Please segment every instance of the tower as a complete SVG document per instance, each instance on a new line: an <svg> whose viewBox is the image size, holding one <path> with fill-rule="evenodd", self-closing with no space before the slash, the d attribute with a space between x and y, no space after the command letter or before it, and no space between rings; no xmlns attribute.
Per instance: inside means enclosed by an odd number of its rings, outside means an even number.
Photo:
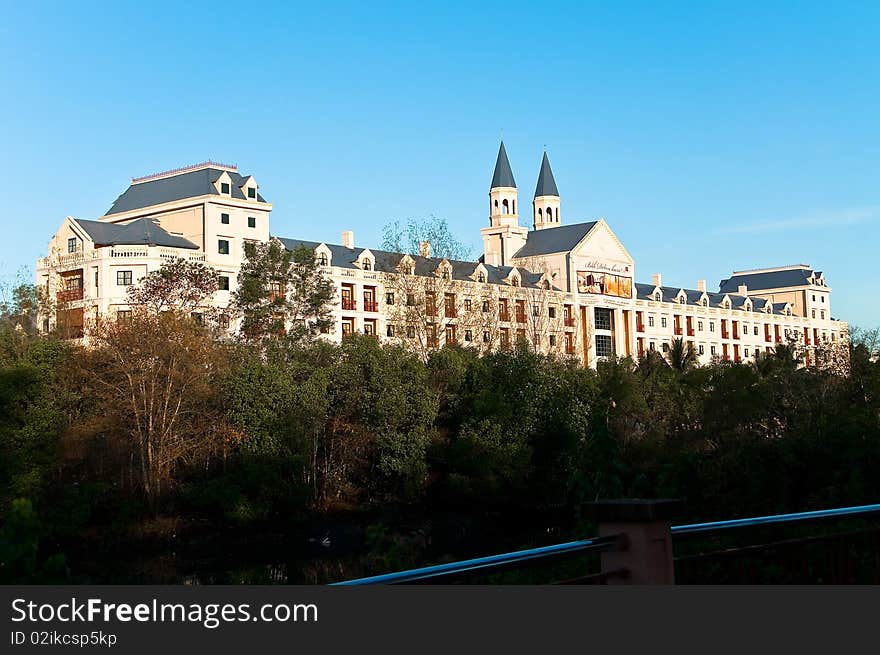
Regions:
<svg viewBox="0 0 880 655"><path fill-rule="evenodd" d="M499 150L489 192L490 208L490 226L481 229L484 245L484 263L496 266L506 266L512 257L525 243L528 232L527 228L519 226L517 204L517 189L504 144L502 140Z"/></svg>
<svg viewBox="0 0 880 655"><path fill-rule="evenodd" d="M553 174L545 150L540 169L533 202L533 211L534 229L538 230L560 226L560 198Z"/></svg>
<svg viewBox="0 0 880 655"><path fill-rule="evenodd" d="M490 201L490 225L494 227L505 225L518 225L517 200L517 190L503 141L502 140L499 150L489 193Z"/></svg>

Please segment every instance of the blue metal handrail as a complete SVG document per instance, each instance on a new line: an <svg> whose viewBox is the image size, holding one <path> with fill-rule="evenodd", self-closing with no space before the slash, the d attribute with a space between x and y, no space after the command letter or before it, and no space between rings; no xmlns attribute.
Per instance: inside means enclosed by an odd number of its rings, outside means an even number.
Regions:
<svg viewBox="0 0 880 655"><path fill-rule="evenodd" d="M785 514L754 517L739 519L672 526L670 530L673 535L701 533L732 528L819 519L880 512L880 504L867 505Z"/></svg>
<svg viewBox="0 0 880 655"><path fill-rule="evenodd" d="M406 583L472 571L487 570L524 561L589 550L609 550L619 543L619 536L606 536L477 558L333 583L334 586ZM876 513L880 512L880 504L859 506L774 515L672 526L670 530L673 536L700 533L735 528Z"/></svg>
<svg viewBox="0 0 880 655"><path fill-rule="evenodd" d="M503 566L535 559L592 550L607 550L612 548L618 543L618 536L612 535L523 550L430 566L333 583L333 586L385 584L396 584L417 581L466 572L482 570L489 570Z"/></svg>

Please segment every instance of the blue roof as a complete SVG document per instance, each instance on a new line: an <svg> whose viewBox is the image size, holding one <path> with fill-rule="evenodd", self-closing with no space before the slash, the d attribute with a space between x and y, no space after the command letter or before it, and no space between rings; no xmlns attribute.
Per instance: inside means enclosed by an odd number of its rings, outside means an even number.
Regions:
<svg viewBox="0 0 880 655"><path fill-rule="evenodd" d="M228 173L232 181L230 192L232 198L247 200L240 187L249 176L241 176L237 172L208 167L197 170L130 185L127 190L119 196L105 215L110 215L148 207L178 200L206 195L220 195L214 184L224 172ZM258 192L257 197L258 202L267 202Z"/></svg>
<svg viewBox="0 0 880 655"><path fill-rule="evenodd" d="M88 235L96 246L117 245L151 245L190 249L199 249L197 245L182 237L170 234L158 225L150 218L142 218L123 225L99 221L77 219L73 219Z"/></svg>
<svg viewBox="0 0 880 655"><path fill-rule="evenodd" d="M516 184L512 172L504 145L502 140L499 150L492 180L490 188L505 187L511 187L516 188Z"/></svg>
<svg viewBox="0 0 880 655"><path fill-rule="evenodd" d="M409 255L415 263L414 274L426 277L433 275L444 259L452 265L452 277L456 280L474 280L477 267L482 265L487 271L487 283L502 284L514 268L509 266L493 266L477 261L464 261L414 255ZM401 260L406 254L368 248L348 248L341 245L324 243L331 253L331 266L352 269L360 269L354 264L365 250L369 250L375 257L375 270L390 273L396 273ZM516 266L521 275L521 285L525 287L536 288L542 275ZM322 244L318 242L278 237L279 241L290 251L301 245L313 250Z"/></svg>
<svg viewBox="0 0 880 655"><path fill-rule="evenodd" d="M546 151L544 151L538 179L534 196L536 197L543 196L559 196L558 190L555 181L549 162Z"/></svg>
<svg viewBox="0 0 880 655"><path fill-rule="evenodd" d="M516 259L561 252L566 252L571 250L584 239L587 234L594 228L597 222L592 222L561 226L539 230L533 230L528 232L526 244L512 257Z"/></svg>
<svg viewBox="0 0 880 655"><path fill-rule="evenodd" d="M814 274L810 268L793 267L786 269L763 272L745 272L733 275L729 278L721 281L719 285L720 292L737 292L739 285L745 285L750 290L756 290L795 287L810 285L809 278Z"/></svg>
<svg viewBox="0 0 880 655"><path fill-rule="evenodd" d="M725 297L731 299L731 308L746 311L745 305L747 298L752 304L752 311L760 311L764 309L768 301L761 298L744 296L736 294L706 292L710 307L720 307ZM663 286L660 287L662 302L675 303L680 291L684 291L686 298L686 304L698 304L703 295L702 291L675 287ZM636 299L643 300L654 300L655 285L635 282ZM786 303L773 305L773 313L782 313Z"/></svg>

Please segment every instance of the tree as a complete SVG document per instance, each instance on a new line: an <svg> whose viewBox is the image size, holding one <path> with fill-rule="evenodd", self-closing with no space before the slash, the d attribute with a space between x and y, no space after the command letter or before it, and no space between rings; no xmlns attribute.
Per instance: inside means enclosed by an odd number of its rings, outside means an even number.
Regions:
<svg viewBox="0 0 880 655"><path fill-rule="evenodd" d="M48 295L45 288L27 281L28 274L22 269L16 275L14 280L4 279L0 284L0 320L14 328L20 330L30 336L37 334L40 328L40 318L48 316L53 309L50 305Z"/></svg>
<svg viewBox="0 0 880 655"><path fill-rule="evenodd" d="M129 303L133 306L141 306L156 314L165 311L171 311L188 314L196 310L205 308L214 292L218 290L218 274L213 268L202 263L181 258L163 262L161 268L147 274L135 285L128 288Z"/></svg>
<svg viewBox="0 0 880 655"><path fill-rule="evenodd" d="M421 251L421 242L429 242L432 257L456 260L469 260L471 256L471 248L453 236L445 219L431 215L426 218L409 218L403 226L399 220L394 220L386 224L383 229L382 249L393 252L419 255Z"/></svg>
<svg viewBox="0 0 880 655"><path fill-rule="evenodd" d="M699 360L696 350L692 342L686 341L682 338L676 338L672 340L668 355L668 360L671 367L677 371L684 373L698 366Z"/></svg>
<svg viewBox="0 0 880 655"><path fill-rule="evenodd" d="M138 469L136 473L145 496L154 508L162 492L172 483L175 470L180 464L209 456L227 439L236 436L225 426L215 393L224 365L223 349L204 327L175 312L151 313L139 307L128 321L102 321L97 324L92 334L94 347L81 353L82 365L89 393L97 395L97 405L109 420L105 430L122 440L121 449L129 452Z"/></svg>
<svg viewBox="0 0 880 655"><path fill-rule="evenodd" d="M333 324L329 304L335 295L335 288L318 263L313 250L301 245L290 251L277 239L266 243L245 243L246 259L238 275L238 286L233 295L232 306L241 316L240 334L249 341L259 341L285 334L294 342L310 339L319 333L328 331Z"/></svg>

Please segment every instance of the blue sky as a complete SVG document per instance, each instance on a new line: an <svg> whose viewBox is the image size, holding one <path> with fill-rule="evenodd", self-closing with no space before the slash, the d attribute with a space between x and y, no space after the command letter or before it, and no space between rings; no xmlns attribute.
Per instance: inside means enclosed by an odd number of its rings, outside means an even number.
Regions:
<svg viewBox="0 0 880 655"><path fill-rule="evenodd" d="M835 316L862 326L880 325L880 308L873 279L880 229L880 2L538 3L256 3L7 3L0 29L4 99L0 106L0 173L6 182L6 234L0 245L1 271L8 274L44 255L47 240L67 214L86 219L101 216L133 177L212 158L254 174L273 206L272 233L338 243L340 231L353 228L357 244L377 246L387 221L436 214L479 253L479 230L487 221L487 191L502 129L524 208L531 199L545 143L560 190L564 223L605 218L634 257L640 282L659 270L665 283L692 287L702 277L713 287L732 270L804 262L827 272Z"/></svg>

